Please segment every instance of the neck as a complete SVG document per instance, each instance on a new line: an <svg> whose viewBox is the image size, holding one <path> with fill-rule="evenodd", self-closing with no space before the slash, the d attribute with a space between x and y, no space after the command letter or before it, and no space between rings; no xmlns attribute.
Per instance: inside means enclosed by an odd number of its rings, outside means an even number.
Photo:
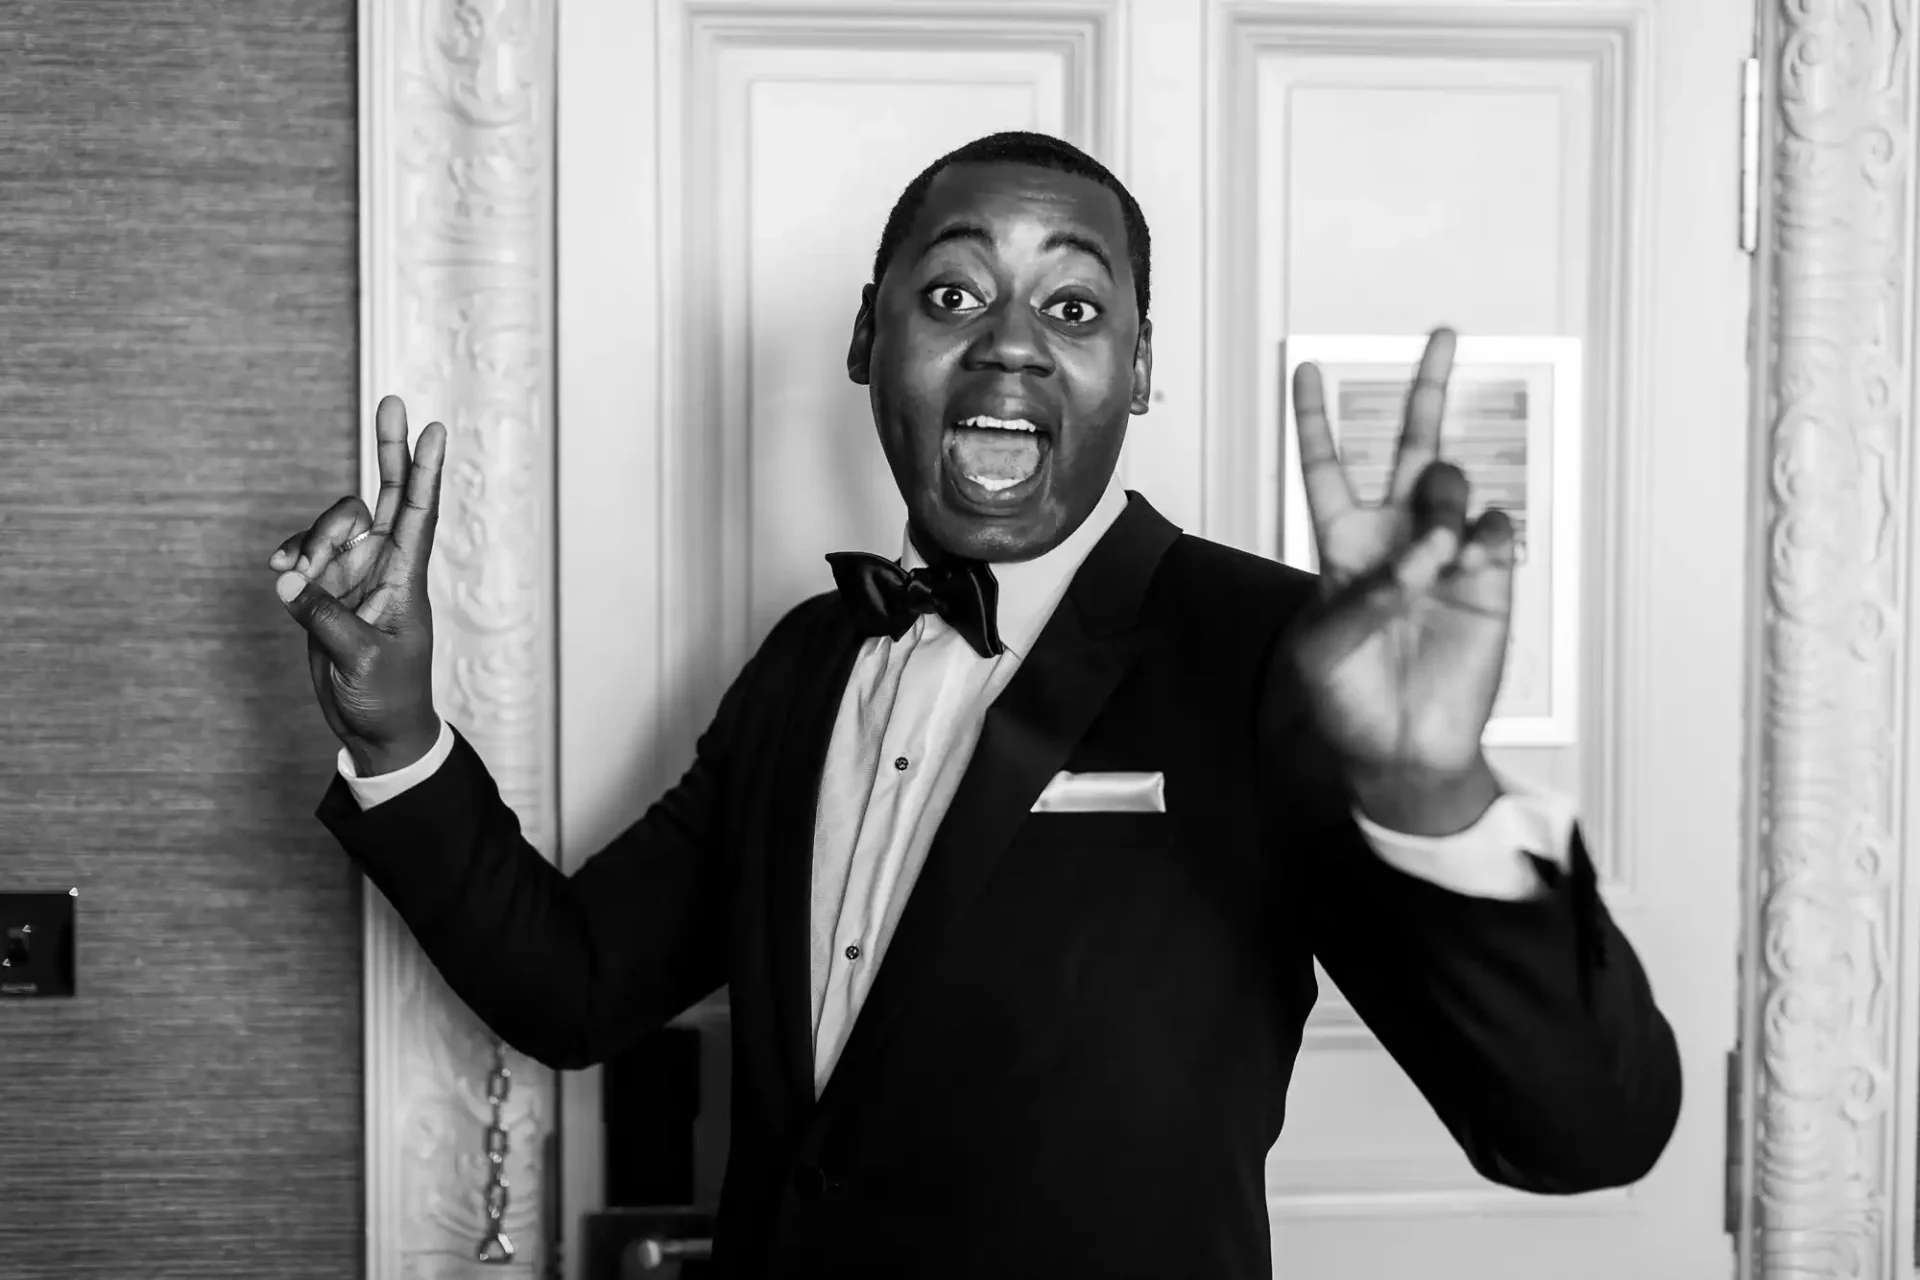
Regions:
<svg viewBox="0 0 1920 1280"><path fill-rule="evenodd" d="M930 567L938 568L970 562L971 558L958 555L942 546L917 523L910 519L908 525L908 535L915 549Z"/></svg>

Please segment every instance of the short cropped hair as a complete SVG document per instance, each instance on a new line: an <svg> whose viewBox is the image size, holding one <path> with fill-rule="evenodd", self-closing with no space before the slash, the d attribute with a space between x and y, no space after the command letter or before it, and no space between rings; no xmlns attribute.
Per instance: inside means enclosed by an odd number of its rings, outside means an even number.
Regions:
<svg viewBox="0 0 1920 1280"><path fill-rule="evenodd" d="M953 165L971 163L1004 163L1029 165L1088 178L1112 191L1121 203L1127 253L1140 321L1144 323L1149 312L1150 236L1145 218L1131 193L1105 166L1072 144L1041 133L1013 131L993 134L970 142L936 160L909 183L896 202L887 219L874 260L872 282L877 286L920 212L931 184L938 175Z"/></svg>

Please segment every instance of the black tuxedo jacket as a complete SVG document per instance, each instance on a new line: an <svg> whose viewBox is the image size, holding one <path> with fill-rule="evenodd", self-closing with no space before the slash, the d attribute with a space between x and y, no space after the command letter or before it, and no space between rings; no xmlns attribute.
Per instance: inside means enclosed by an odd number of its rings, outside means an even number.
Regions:
<svg viewBox="0 0 1920 1280"><path fill-rule="evenodd" d="M451 985L499 1035L544 1064L574 1069L606 1058L724 984L730 985L734 1035L733 1136L716 1230L715 1267L733 1277L1103 1277L1253 1278L1271 1274L1263 1159L1281 1130L1290 1073L1315 993L1315 955L1488 1179L1540 1193L1577 1192L1637 1180L1662 1152L1677 1117L1681 1079L1674 1042L1633 953L1593 891L1592 868L1576 836L1571 873L1540 860L1544 893L1520 903L1463 897L1389 868L1366 844L1275 641L1315 592L1311 576L1187 535L1136 496L1090 555L1012 682L996 702L834 1075L815 1100L809 1022L809 872L817 787L837 708L860 643L836 595L814 597L784 617L726 694L683 779L637 823L568 878L533 851L468 742L428 781L363 814L337 779L318 814L396 907ZM1031 804L1058 771L1161 770L1166 813L1032 813Z"/></svg>

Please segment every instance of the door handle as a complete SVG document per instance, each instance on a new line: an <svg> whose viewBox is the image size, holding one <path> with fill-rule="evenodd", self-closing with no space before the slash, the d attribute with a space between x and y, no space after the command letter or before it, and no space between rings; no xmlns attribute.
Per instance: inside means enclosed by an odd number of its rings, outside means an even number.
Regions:
<svg viewBox="0 0 1920 1280"><path fill-rule="evenodd" d="M663 1239L648 1237L630 1242L621 1253L620 1280L637 1280L664 1267L670 1262L686 1259L711 1259L712 1241L707 1238L683 1239Z"/></svg>

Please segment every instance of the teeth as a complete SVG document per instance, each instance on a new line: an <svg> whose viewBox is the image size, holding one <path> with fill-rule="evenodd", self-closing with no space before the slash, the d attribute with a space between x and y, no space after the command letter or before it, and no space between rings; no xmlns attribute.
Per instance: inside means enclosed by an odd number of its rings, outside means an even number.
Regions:
<svg viewBox="0 0 1920 1280"><path fill-rule="evenodd" d="M1028 480L1037 472L1042 462L1042 443L1034 424L1024 419L1006 420L987 415L976 415L956 424L957 430L947 437L944 446L949 460L959 475L988 493L1007 490Z"/></svg>
<svg viewBox="0 0 1920 1280"><path fill-rule="evenodd" d="M1038 428L1031 421L1024 419L1005 420L986 415L977 415L957 423L961 427L985 429L1020 431L1034 434Z"/></svg>

